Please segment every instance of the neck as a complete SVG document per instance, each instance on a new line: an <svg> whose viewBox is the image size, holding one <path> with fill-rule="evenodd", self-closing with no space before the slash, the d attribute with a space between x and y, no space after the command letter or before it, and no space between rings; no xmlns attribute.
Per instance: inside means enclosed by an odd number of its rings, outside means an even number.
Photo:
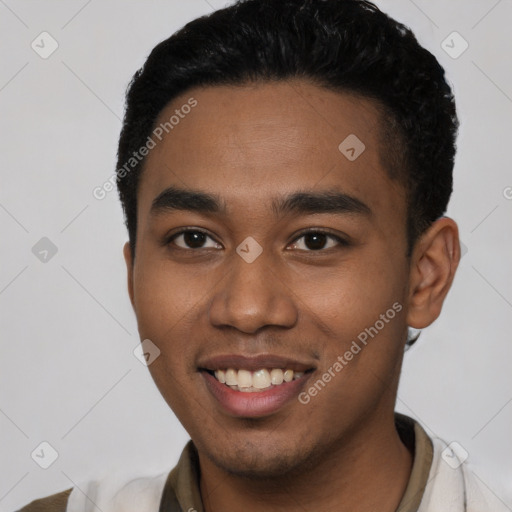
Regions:
<svg viewBox="0 0 512 512"><path fill-rule="evenodd" d="M259 511L272 512L276 511L285 512L299 509L344 512L353 510L364 511L394 512L398 506L407 486L412 466L413 456L401 441L394 424L394 418L392 414L385 418L378 418L370 424L354 433L349 440L345 439L321 453L313 467L277 478L266 480L254 480L227 473L200 454L201 479L200 486L205 512L217 512L227 510Z"/></svg>

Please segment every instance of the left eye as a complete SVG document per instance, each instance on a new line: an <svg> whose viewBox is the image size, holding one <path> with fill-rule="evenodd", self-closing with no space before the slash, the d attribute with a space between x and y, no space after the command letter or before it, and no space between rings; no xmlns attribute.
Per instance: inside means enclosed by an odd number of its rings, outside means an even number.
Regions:
<svg viewBox="0 0 512 512"><path fill-rule="evenodd" d="M295 240L293 244L293 248L310 251L317 251L323 249L329 249L338 245L344 246L348 245L346 241L339 237L322 231L309 231L311 232L304 233ZM296 241L302 239L306 240L301 244ZM330 238L331 244L326 247L326 242L327 244ZM306 249L303 249L305 245Z"/></svg>

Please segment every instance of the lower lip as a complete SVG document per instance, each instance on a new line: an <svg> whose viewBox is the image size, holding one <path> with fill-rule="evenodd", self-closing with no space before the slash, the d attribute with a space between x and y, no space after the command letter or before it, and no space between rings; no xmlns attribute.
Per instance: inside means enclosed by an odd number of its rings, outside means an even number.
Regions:
<svg viewBox="0 0 512 512"><path fill-rule="evenodd" d="M225 412L236 417L253 418L267 416L277 412L287 403L296 398L311 374L308 373L301 377L290 382L271 387L270 389L258 392L244 392L233 390L228 386L219 382L215 377L205 371L200 371L211 394L216 398Z"/></svg>

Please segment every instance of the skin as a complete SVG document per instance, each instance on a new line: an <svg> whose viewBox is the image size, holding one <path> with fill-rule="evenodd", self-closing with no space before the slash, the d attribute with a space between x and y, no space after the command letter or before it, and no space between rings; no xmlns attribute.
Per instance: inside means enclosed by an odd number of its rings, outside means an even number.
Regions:
<svg viewBox="0 0 512 512"><path fill-rule="evenodd" d="M393 416L407 327L424 328L436 320L451 284L460 256L457 226L454 221L443 216L416 242L411 259L407 258L405 189L390 178L382 164L378 111L370 99L338 93L299 81L191 89L168 105L157 122L164 121L192 95L199 103L148 155L138 191L138 221L135 259L126 243L124 252L128 273L128 288L142 339L151 338L162 354L148 367L158 389L191 436L199 452L201 472L200 489L206 511L233 510L322 510L395 511L410 477L413 456L402 443L396 431ZM223 354L276 354L310 362L316 368L308 382L315 382L343 354L362 331L373 324L397 301L404 307L306 406L294 399L272 415L254 419L235 417L224 412L209 392L197 367L198 359ZM276 218L269 205L272 198L300 191L341 191L366 203L372 214L291 214ZM226 202L226 215L171 210L151 216L151 202L170 185L216 194ZM165 239L182 228L201 229L207 232L203 247L190 248L181 236L165 245ZM349 161L337 148L349 134L356 134L367 148L355 161ZM235 252L238 245L250 235L264 248L262 254L250 265ZM328 237L320 250L299 232L310 227L350 240L346 246Z"/></svg>

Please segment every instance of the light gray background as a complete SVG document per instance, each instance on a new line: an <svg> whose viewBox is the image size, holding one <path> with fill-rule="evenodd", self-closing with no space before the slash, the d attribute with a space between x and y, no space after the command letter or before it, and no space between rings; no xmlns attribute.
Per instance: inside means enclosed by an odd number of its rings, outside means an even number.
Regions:
<svg viewBox="0 0 512 512"><path fill-rule="evenodd" d="M113 174L126 85L154 45L193 18L225 5L223 0L128 1L122 0L42 1L0 0L1 65L0 70L1 173L0 212L2 243L0 274L1 342L0 401L1 454L0 511L10 511L38 497L60 491L87 477L96 478L115 470L148 474L172 468L188 437L159 394L147 370L132 354L139 338L127 292L122 246L127 238L116 191L101 201L94 199L92 190ZM406 354L397 409L420 420L429 433L463 445L478 477L511 508L512 454L512 389L511 362L512 274L512 180L510 151L512 130L511 0L381 1L378 6L413 29L421 43L438 57L455 89L461 125L455 173L455 190L448 213L459 223L461 238L467 249L440 319L423 333L418 344ZM31 453L44 440L58 450L58 459L45 471L32 460ZM42 59L30 46L43 30L49 32L60 46L48 59ZM469 43L469 48L455 60L440 45L455 30ZM58 251L46 264L35 257L31 248L44 236L56 244Z"/></svg>

